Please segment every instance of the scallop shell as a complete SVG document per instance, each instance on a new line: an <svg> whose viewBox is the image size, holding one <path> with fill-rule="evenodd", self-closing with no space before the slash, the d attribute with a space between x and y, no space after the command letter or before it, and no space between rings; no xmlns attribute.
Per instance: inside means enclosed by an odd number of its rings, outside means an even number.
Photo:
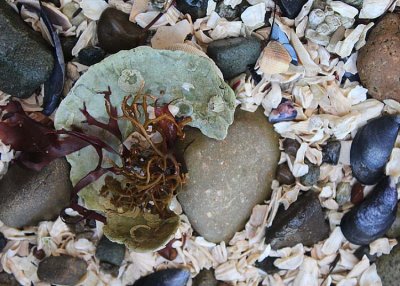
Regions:
<svg viewBox="0 0 400 286"><path fill-rule="evenodd" d="M271 41L264 49L261 56L259 60L259 67L262 72L268 74L277 74L286 72L289 68L289 65L292 59L290 55L284 47L279 42L275 41Z"/></svg>

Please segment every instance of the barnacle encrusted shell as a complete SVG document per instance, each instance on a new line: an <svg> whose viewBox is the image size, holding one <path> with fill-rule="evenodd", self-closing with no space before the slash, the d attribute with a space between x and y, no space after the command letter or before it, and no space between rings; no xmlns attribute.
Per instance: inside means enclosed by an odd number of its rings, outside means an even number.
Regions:
<svg viewBox="0 0 400 286"><path fill-rule="evenodd" d="M122 115L121 106L124 97L137 93L141 87L144 79L144 92L159 98L158 104L171 102L185 110L179 110L180 114L190 114L192 121L190 125L198 128L207 136L218 139L226 138L228 126L233 122L235 103L235 96L231 89L218 74L212 61L204 57L179 51L158 50L147 47L142 47L127 51L122 51L109 57L102 62L91 67L76 83L66 98L62 101L55 117L55 129L69 129L73 126L81 128L89 134L96 135L118 151L120 143L105 130L85 125L85 119L80 110L85 102L88 111L93 117L102 122L107 123L109 118L106 110L104 96L98 93L107 90L109 85L112 93L111 98L112 104L117 107L119 115ZM99 195L100 190L104 184L105 175L82 190L79 194L87 208L104 212L111 221L119 223L130 221L124 225L119 226L109 225L106 232L111 240L125 243L138 251L148 250L167 241L170 235L174 233L179 222L179 218L172 216L171 223L154 225L148 229L145 234L141 228L142 237L150 236L158 228L165 227L165 233L149 246L147 242L140 243L132 233L134 222L141 222L144 218L137 214L124 214L125 218L119 216L119 211L111 204L109 199ZM71 166L70 178L74 185L87 174L96 168L98 156L93 146L89 146L66 157ZM119 125L124 141L132 132L132 126L125 120L118 120ZM108 158L119 164L118 158L113 154L104 151L104 167L108 166ZM107 174L122 182L123 177Z"/></svg>

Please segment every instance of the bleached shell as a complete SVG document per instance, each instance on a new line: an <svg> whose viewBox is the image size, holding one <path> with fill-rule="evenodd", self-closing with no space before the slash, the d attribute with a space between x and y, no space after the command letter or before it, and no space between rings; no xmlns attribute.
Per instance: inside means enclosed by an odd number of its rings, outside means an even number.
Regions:
<svg viewBox="0 0 400 286"><path fill-rule="evenodd" d="M234 8L238 5L242 3L242 0L224 0L223 3L224 1L224 5L231 6L233 8Z"/></svg>
<svg viewBox="0 0 400 286"><path fill-rule="evenodd" d="M150 0L135 0L132 6L130 13L129 19L130 21L135 23L136 21L136 17L137 15L146 11L148 7Z"/></svg>
<svg viewBox="0 0 400 286"><path fill-rule="evenodd" d="M248 7L241 15L241 18L243 22L249 29L253 30L258 28L264 25L265 15L266 11L266 7L265 3L259 3L259 4L252 6Z"/></svg>
<svg viewBox="0 0 400 286"><path fill-rule="evenodd" d="M315 9L311 11L309 15L309 20L308 24L310 28L314 29L319 25L324 22L325 18L326 17L325 12L320 9Z"/></svg>
<svg viewBox="0 0 400 286"><path fill-rule="evenodd" d="M218 21L218 22L216 27L215 27L210 34L211 38L214 40L222 39L230 37L237 37L241 34L242 26L243 23L240 21L227 21L226 19L222 18Z"/></svg>
<svg viewBox="0 0 400 286"><path fill-rule="evenodd" d="M152 37L151 42L152 47L158 49L162 49L169 46L176 44L182 44L187 36L187 35L192 33L192 25L185 19L172 26L165 26L158 28L156 34Z"/></svg>
<svg viewBox="0 0 400 286"><path fill-rule="evenodd" d="M378 285L382 285L382 282L377 272L376 266L377 265L373 264L371 266L367 268L361 276L360 278L359 285L362 286Z"/></svg>
<svg viewBox="0 0 400 286"><path fill-rule="evenodd" d="M292 59L290 55L284 47L279 42L275 41L271 41L264 49L259 59L258 64L260 69L263 73L270 74L275 74L287 72L289 68L289 65Z"/></svg>
<svg viewBox="0 0 400 286"><path fill-rule="evenodd" d="M43 2L42 5L48 9L47 13L49 18L53 24L61 27L65 31L71 28L72 26L71 22L70 21L67 16L66 16L58 9L52 5L49 4L45 2Z"/></svg>
<svg viewBox="0 0 400 286"><path fill-rule="evenodd" d="M84 15L88 18L92 20L98 20L100 17L102 13L109 5L105 1L101 0L82 0L80 3L80 8L81 6Z"/></svg>
<svg viewBox="0 0 400 286"><path fill-rule="evenodd" d="M354 7L341 1L332 1L331 0L330 5L333 11L337 12L339 14L344 17L353 18L358 14L358 9L357 9Z"/></svg>
<svg viewBox="0 0 400 286"><path fill-rule="evenodd" d="M96 31L97 24L96 26L96 21L93 21L89 23L87 27L81 35L78 40L72 51L72 55L75 56L79 53L79 51L88 46L89 42L93 41L96 37L97 34Z"/></svg>
<svg viewBox="0 0 400 286"><path fill-rule="evenodd" d="M374 19L380 16L389 8L391 3L392 3L392 0L364 0L362 8L360 12L359 18L362 19Z"/></svg>

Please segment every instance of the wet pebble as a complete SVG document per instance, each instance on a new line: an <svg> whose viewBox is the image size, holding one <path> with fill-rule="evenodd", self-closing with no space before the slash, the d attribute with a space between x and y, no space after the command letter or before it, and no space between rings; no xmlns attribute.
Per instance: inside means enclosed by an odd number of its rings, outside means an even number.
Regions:
<svg viewBox="0 0 400 286"><path fill-rule="evenodd" d="M156 286L185 286L188 281L190 277L190 271L186 269L164 269L166 270L161 270L150 274L141 278L134 283L133 286L151 286L149 285Z"/></svg>
<svg viewBox="0 0 400 286"><path fill-rule="evenodd" d="M294 157L296 157L297 152L300 147L300 143L297 140L293 139L287 138L283 140L283 146L285 153Z"/></svg>
<svg viewBox="0 0 400 286"><path fill-rule="evenodd" d="M38 267L37 274L40 280L51 284L70 285L74 285L78 283L83 277L87 271L87 266L86 262L82 259L70 256L66 256L51 256L46 258L40 262Z"/></svg>
<svg viewBox="0 0 400 286"><path fill-rule="evenodd" d="M129 50L141 45L145 42L147 35L143 30L143 29L136 24L129 21L129 15L122 12L114 8L107 8L102 14L98 22L97 29L97 33L99 42L99 46L109 53L115 53L122 50Z"/></svg>
<svg viewBox="0 0 400 286"><path fill-rule="evenodd" d="M310 164L308 164L309 168L309 172L301 177L300 178L300 182L305 186L312 186L316 184L317 184L318 181L320 176L320 167L316 165Z"/></svg>
<svg viewBox="0 0 400 286"><path fill-rule="evenodd" d="M82 65L90 66L95 64L103 60L106 54L104 50L99 47L90 46L92 47L87 47L81 50L78 55L78 59L79 63L84 64Z"/></svg>
<svg viewBox="0 0 400 286"><path fill-rule="evenodd" d="M50 76L54 66L54 58L51 48L42 37L40 33L34 31L28 26L6 1L0 1L0 90L16 97L25 98L31 96L34 91L40 87Z"/></svg>
<svg viewBox="0 0 400 286"><path fill-rule="evenodd" d="M1 272L0 275L0 286L18 286L20 285L16 279L15 279L14 275L6 273L7 272Z"/></svg>
<svg viewBox="0 0 400 286"><path fill-rule="evenodd" d="M278 165L276 174L276 178L279 182L281 184L286 185L290 185L295 183L295 178L292 173L289 167L285 162L284 164L282 164Z"/></svg>
<svg viewBox="0 0 400 286"><path fill-rule="evenodd" d="M338 206L342 206L347 203L350 202L351 196L351 192L352 188L349 182L340 182L337 187L336 190L336 202L340 205Z"/></svg>
<svg viewBox="0 0 400 286"><path fill-rule="evenodd" d="M97 246L96 252L96 256L101 262L105 262L116 266L120 266L125 256L125 249L126 249L124 244L121 244L110 241L106 236L103 236Z"/></svg>
<svg viewBox="0 0 400 286"><path fill-rule="evenodd" d="M72 52L72 51L78 40L78 38L74 37L60 37L60 40L63 52L65 62L68 62L72 60L73 59Z"/></svg>
<svg viewBox="0 0 400 286"><path fill-rule="evenodd" d="M246 71L247 67L255 64L261 52L261 42L257 39L253 37L249 38L241 37L230 38L213 41L208 47L207 53L215 62L222 72L225 79L228 80Z"/></svg>
<svg viewBox="0 0 400 286"><path fill-rule="evenodd" d="M281 9L283 16L293 19L299 14L303 6L307 1L308 0L278 0L277 3Z"/></svg>
<svg viewBox="0 0 400 286"><path fill-rule="evenodd" d="M260 269L267 273L267 274L272 275L278 272L279 272L280 269L275 266L274 263L277 258L275 257L266 257L265 259L260 262L256 261L255 266Z"/></svg>
<svg viewBox="0 0 400 286"><path fill-rule="evenodd" d="M400 237L400 205L398 205L397 210L396 216L395 220L390 228L386 234L389 238L396 238Z"/></svg>
<svg viewBox="0 0 400 286"><path fill-rule="evenodd" d="M215 277L214 272L215 271L211 270L204 269L200 271L200 272L193 280L193 286L217 286L218 284L218 282Z"/></svg>
<svg viewBox="0 0 400 286"><path fill-rule="evenodd" d="M208 0L177 0L176 2L176 6L181 13L186 14L190 14L191 17L194 22L196 19L205 17L207 12Z"/></svg>
<svg viewBox="0 0 400 286"><path fill-rule="evenodd" d="M400 279L400 246L398 245L392 249L391 253L387 255L383 255L377 259L376 264L378 275L381 277L382 285L387 286L398 286Z"/></svg>
<svg viewBox="0 0 400 286"><path fill-rule="evenodd" d="M316 193L310 190L303 194L299 194L298 199L286 210L280 208L271 226L266 229L266 237L265 242L266 244L270 243L273 249L279 249L285 247L292 247L299 243L301 243L306 246L311 246L318 242L327 238L330 232L329 225L325 219L325 215Z"/></svg>
<svg viewBox="0 0 400 286"><path fill-rule="evenodd" d="M63 7L61 10L62 13L66 16L67 16L73 26L79 26L86 18L83 13L82 11L78 12L76 11L78 10L82 10L81 9L79 4L75 2L70 2L63 6Z"/></svg>
<svg viewBox="0 0 400 286"><path fill-rule="evenodd" d="M36 225L39 221L51 220L57 217L62 209L68 205L70 200L70 194L72 190L72 185L69 178L70 168L65 159L57 159L51 163L39 172L22 168L14 164L0 182L0 220L9 226L20 228L29 225ZM10 215L9 209L12 209L13 215Z"/></svg>
<svg viewBox="0 0 400 286"><path fill-rule="evenodd" d="M334 165L337 165L339 158L341 147L341 143L338 141L329 141L322 149L323 157L322 162Z"/></svg>
<svg viewBox="0 0 400 286"><path fill-rule="evenodd" d="M362 202L364 198L364 189L363 185L358 182L357 182L352 186L351 193L351 202L355 205L356 205Z"/></svg>

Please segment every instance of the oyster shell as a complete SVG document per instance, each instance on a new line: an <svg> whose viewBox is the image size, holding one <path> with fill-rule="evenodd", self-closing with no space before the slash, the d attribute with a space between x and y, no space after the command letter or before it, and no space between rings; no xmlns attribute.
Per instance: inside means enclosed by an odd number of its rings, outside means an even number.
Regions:
<svg viewBox="0 0 400 286"><path fill-rule="evenodd" d="M287 72L289 68L292 58L288 52L283 45L276 41L270 41L263 51L258 61L259 68L263 73L270 74L277 74Z"/></svg>

